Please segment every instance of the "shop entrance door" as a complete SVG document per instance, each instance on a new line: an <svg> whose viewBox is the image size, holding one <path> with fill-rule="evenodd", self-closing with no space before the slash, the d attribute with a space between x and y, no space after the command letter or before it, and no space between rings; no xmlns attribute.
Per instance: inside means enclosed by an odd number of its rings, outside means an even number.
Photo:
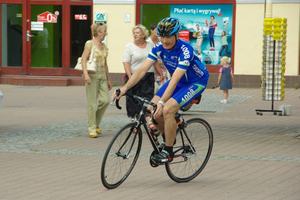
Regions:
<svg viewBox="0 0 300 200"><path fill-rule="evenodd" d="M28 59L27 67L28 74L33 75L66 75L62 67L62 19L61 15L62 11L62 5L30 5L29 13L30 13L28 22L27 20L26 40L28 43L28 57L32 59Z"/></svg>
<svg viewBox="0 0 300 200"><path fill-rule="evenodd" d="M62 67L62 19L61 15L62 9L62 5L49 5L51 2L44 1L38 5L33 5L30 0L25 1L11 0L6 2L1 3L1 66L2 74L40 75L65 75L65 71Z"/></svg>

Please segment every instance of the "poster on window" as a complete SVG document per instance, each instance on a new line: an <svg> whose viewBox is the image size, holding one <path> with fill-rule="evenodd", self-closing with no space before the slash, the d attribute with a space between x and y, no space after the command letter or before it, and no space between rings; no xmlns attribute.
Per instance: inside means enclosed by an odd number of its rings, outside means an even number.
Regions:
<svg viewBox="0 0 300 200"><path fill-rule="evenodd" d="M196 53L201 60L203 62L208 65L216 65L220 64L220 58L224 56L231 57L232 25L232 18L233 6L230 4L220 4L204 5L171 5L171 10L170 16L178 18L181 24L182 30L189 33L189 42L194 48Z"/></svg>

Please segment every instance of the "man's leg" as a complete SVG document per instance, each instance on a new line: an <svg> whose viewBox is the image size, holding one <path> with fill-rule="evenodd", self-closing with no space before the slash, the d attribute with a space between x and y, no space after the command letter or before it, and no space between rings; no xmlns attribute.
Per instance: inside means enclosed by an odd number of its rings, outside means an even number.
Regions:
<svg viewBox="0 0 300 200"><path fill-rule="evenodd" d="M150 117L147 117L147 121L150 128L155 127L161 134L164 133L164 121L163 117L159 117L161 118L154 120L159 124L154 124L153 121L150 121ZM160 100L160 97L159 97L155 95L151 101L151 102L156 103Z"/></svg>
<svg viewBox="0 0 300 200"><path fill-rule="evenodd" d="M172 98L167 101L163 110L164 125L165 131L165 141L166 146L172 147L174 143L176 136L176 131L177 127L175 117L174 117L176 113L180 108L179 104Z"/></svg>
<svg viewBox="0 0 300 200"><path fill-rule="evenodd" d="M173 148L174 142L176 138L176 134L177 124L174 116L181 106L183 107L187 105L196 97L202 93L206 86L199 83L192 83L194 84L189 84L181 88L180 87L165 104L164 108L163 109L164 127L165 133L165 147L160 153L153 156L152 159L156 161L161 163L170 162L173 160L174 155ZM186 94L194 94L191 96L187 97L188 95Z"/></svg>
<svg viewBox="0 0 300 200"><path fill-rule="evenodd" d="M157 127L156 128L161 134L164 133L164 121L163 117L158 118L160 119L156 119L154 120L159 123L157 125L153 125L155 124L154 123L149 121L150 118L147 118L147 121L150 128L154 127L153 126ZM152 98L151 102L155 103L157 104L161 97L164 93L168 85L170 80L167 81L167 82L163 84L161 88L157 91L156 95ZM147 108L150 110L152 110L152 107L150 106ZM176 92L176 89L175 90Z"/></svg>
<svg viewBox="0 0 300 200"><path fill-rule="evenodd" d="M177 126L176 121L174 117L175 113L179 110L180 107L178 103L172 98L166 102L166 103L163 109L163 116L165 123L164 125L165 129L165 144L164 148L160 153L153 156L152 159L157 162L162 163L170 162L173 160L174 154L173 150L173 146L176 136L176 132Z"/></svg>

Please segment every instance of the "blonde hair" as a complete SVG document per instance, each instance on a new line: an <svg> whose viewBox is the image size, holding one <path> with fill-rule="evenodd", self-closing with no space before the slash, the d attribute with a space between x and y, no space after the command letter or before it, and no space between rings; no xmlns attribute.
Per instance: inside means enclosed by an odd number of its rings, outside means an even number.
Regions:
<svg viewBox="0 0 300 200"><path fill-rule="evenodd" d="M101 28L104 26L105 27L107 27L106 24L102 23L104 22L98 22L100 23L95 23L91 25L91 30L94 37L98 36L97 35L98 30L100 32L101 32Z"/></svg>
<svg viewBox="0 0 300 200"><path fill-rule="evenodd" d="M226 56L224 56L221 58L221 62L222 61L226 64L224 65L229 65L229 64L231 60L232 59Z"/></svg>
<svg viewBox="0 0 300 200"><path fill-rule="evenodd" d="M146 40L149 36L149 32L146 28L146 27L141 24L139 24L137 25L132 28L132 32L137 29L140 29L141 31L144 35L144 40Z"/></svg>

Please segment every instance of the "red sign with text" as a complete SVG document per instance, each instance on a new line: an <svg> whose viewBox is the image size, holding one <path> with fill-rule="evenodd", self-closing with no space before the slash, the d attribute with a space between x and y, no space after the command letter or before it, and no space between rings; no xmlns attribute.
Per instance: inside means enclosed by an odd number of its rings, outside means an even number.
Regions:
<svg viewBox="0 0 300 200"><path fill-rule="evenodd" d="M179 32L179 38L188 42L189 42L189 31L187 30L183 30Z"/></svg>
<svg viewBox="0 0 300 200"><path fill-rule="evenodd" d="M57 23L57 16L53 14L48 11L45 12L37 16L38 20L36 21L40 22L53 23Z"/></svg>
<svg viewBox="0 0 300 200"><path fill-rule="evenodd" d="M75 20L87 20L87 15L85 14L75 14Z"/></svg>

